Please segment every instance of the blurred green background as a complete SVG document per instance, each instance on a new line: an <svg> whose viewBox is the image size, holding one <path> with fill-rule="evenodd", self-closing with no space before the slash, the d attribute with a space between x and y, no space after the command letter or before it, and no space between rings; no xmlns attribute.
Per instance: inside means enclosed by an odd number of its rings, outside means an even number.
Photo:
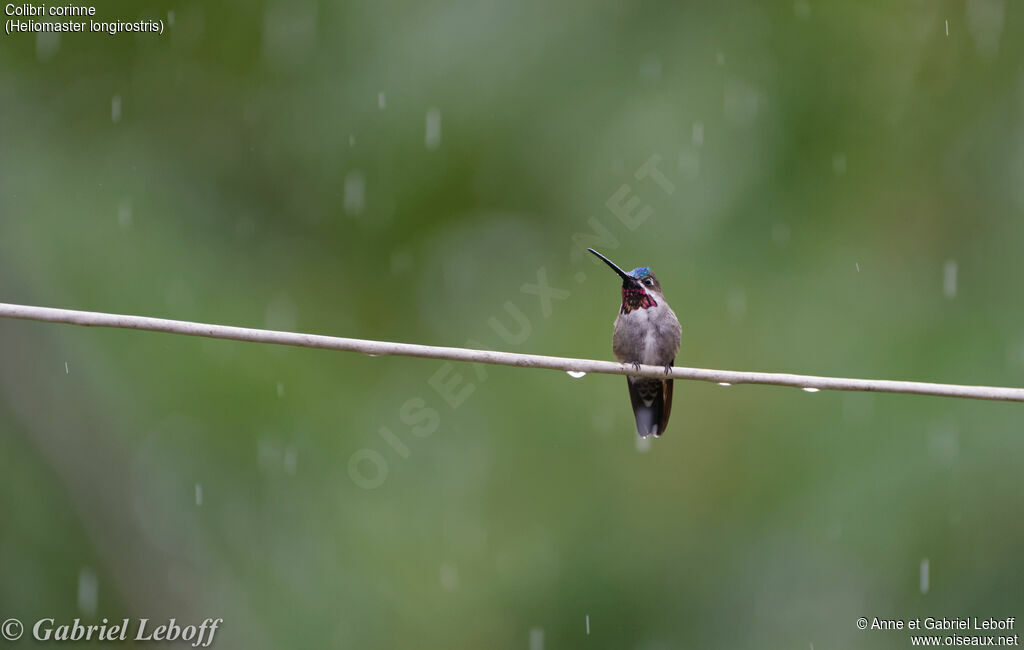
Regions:
<svg viewBox="0 0 1024 650"><path fill-rule="evenodd" d="M627 3L613 2L142 2L97 5L97 19L163 19L165 35L0 35L0 301L359 337L608 359L619 282L578 247L595 244L623 267L651 265L685 328L678 365L998 385L1024 385L1024 261L1024 10L1006 1ZM623 378L468 365L0 320L0 617L226 619L216 641L220 648L761 648L910 647L906 632L859 632L856 617L1024 616L1023 412L1020 405L894 395L848 394L677 382L672 420L664 438L638 446ZM569 292L545 313L537 297L521 290L542 268L550 285ZM650 216L631 230L608 206L632 200ZM454 408L435 387L456 377L473 391ZM673 191L636 172L653 159Z"/></svg>

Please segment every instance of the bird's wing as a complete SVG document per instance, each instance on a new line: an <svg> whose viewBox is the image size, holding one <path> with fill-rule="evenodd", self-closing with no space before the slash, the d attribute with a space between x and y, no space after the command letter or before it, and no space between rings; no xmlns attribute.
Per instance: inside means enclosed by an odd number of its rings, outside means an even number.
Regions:
<svg viewBox="0 0 1024 650"><path fill-rule="evenodd" d="M662 406L658 430L658 435L663 434L667 426L672 407L673 389L673 378L662 381L663 388L662 393Z"/></svg>

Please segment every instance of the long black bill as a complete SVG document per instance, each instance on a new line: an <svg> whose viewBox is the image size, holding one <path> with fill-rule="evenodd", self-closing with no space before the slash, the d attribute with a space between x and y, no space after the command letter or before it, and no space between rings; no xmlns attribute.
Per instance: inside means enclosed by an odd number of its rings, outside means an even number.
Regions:
<svg viewBox="0 0 1024 650"><path fill-rule="evenodd" d="M603 261L623 279L624 284L635 284L638 282L632 277L607 258L592 248L588 248L589 253L590 252Z"/></svg>

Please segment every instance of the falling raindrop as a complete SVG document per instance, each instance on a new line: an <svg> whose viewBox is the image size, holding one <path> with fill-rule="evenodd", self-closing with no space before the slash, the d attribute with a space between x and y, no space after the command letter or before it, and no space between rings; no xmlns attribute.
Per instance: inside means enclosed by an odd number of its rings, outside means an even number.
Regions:
<svg viewBox="0 0 1024 650"><path fill-rule="evenodd" d="M355 136L350 134L348 140L349 145L350 147L355 145Z"/></svg>
<svg viewBox="0 0 1024 650"><path fill-rule="evenodd" d="M544 632L542 628L533 628L530 630L529 645L530 650L543 650L544 646Z"/></svg>
<svg viewBox="0 0 1024 650"><path fill-rule="evenodd" d="M813 393L820 392L820 389L815 387L803 387L802 390L809 393Z"/></svg>
<svg viewBox="0 0 1024 650"><path fill-rule="evenodd" d="M949 22L947 18L945 21L945 32L946 36L949 36Z"/></svg>
<svg viewBox="0 0 1024 650"><path fill-rule="evenodd" d="M90 617L95 616L98 602L98 578L94 570L88 567L84 567L80 569L78 584L78 591L77 598L79 610L83 613Z"/></svg>
<svg viewBox="0 0 1024 650"><path fill-rule="evenodd" d="M704 123L699 121L692 124L692 145L699 146L703 145L704 139Z"/></svg>
<svg viewBox="0 0 1024 650"><path fill-rule="evenodd" d="M428 150L435 150L439 147L441 140L441 111L437 108L430 108L426 114L425 144Z"/></svg>
<svg viewBox="0 0 1024 650"><path fill-rule="evenodd" d="M118 207L118 220L119 226L123 229L127 229L132 225L133 219L133 207L131 199L125 198L120 203Z"/></svg>
<svg viewBox="0 0 1024 650"><path fill-rule="evenodd" d="M946 298L951 299L955 297L957 293L958 267L956 260L947 260L944 267L943 284L943 292Z"/></svg>
<svg viewBox="0 0 1024 650"><path fill-rule="evenodd" d="M285 449L283 461L283 466L284 470L287 474L294 475L297 469L297 453L293 447L289 445Z"/></svg>
<svg viewBox="0 0 1024 650"><path fill-rule="evenodd" d="M199 483L195 483L195 500L196 506L203 506L203 486Z"/></svg>
<svg viewBox="0 0 1024 650"><path fill-rule="evenodd" d="M997 56L1004 25L1006 4L1005 0L969 0L966 4L966 14L968 31L979 53L986 59L990 61ZM948 35L948 19L947 21L947 37Z"/></svg>
<svg viewBox="0 0 1024 650"><path fill-rule="evenodd" d="M727 80L724 88L723 101L724 116L733 124L743 127L751 126L756 120L761 107L765 104L765 100L757 87L746 81L737 79Z"/></svg>
<svg viewBox="0 0 1024 650"><path fill-rule="evenodd" d="M928 446L930 455L936 463L942 466L952 466L960 454L959 441L959 433L955 423L947 423L938 427L931 432Z"/></svg>
<svg viewBox="0 0 1024 650"><path fill-rule="evenodd" d="M586 372L578 371L567 371L567 373L570 377L575 378L580 378L585 377L587 373Z"/></svg>
<svg viewBox="0 0 1024 650"><path fill-rule="evenodd" d="M167 10L167 20L168 26L173 27L175 23L176 16L174 10Z"/></svg>
<svg viewBox="0 0 1024 650"><path fill-rule="evenodd" d="M790 240L791 234L790 226L784 222L775 222L772 227L772 239L774 243L781 246L786 244Z"/></svg>
<svg viewBox="0 0 1024 650"><path fill-rule="evenodd" d="M731 290L728 296L728 302L727 307L732 320L737 323L742 321L747 311L747 297L745 291L741 289Z"/></svg>
<svg viewBox="0 0 1024 650"><path fill-rule="evenodd" d="M41 62L45 62L53 58L58 52L60 45L60 32L37 32L36 39L36 53L37 59Z"/></svg>
<svg viewBox="0 0 1024 650"><path fill-rule="evenodd" d="M262 471L269 473L274 472L281 466L282 458L282 452L278 445L273 441L269 439L260 439L257 445L257 457L258 463Z"/></svg>
<svg viewBox="0 0 1024 650"><path fill-rule="evenodd" d="M700 170L700 157L699 152L693 149L688 148L680 151L678 162L678 167L681 174L688 180L695 180L699 178Z"/></svg>
<svg viewBox="0 0 1024 650"><path fill-rule="evenodd" d="M651 53L641 63L639 71L639 75L642 80L655 81L661 78L662 70L662 65L660 57L656 54Z"/></svg>
<svg viewBox="0 0 1024 650"><path fill-rule="evenodd" d="M282 69L296 68L316 52L318 31L318 3L310 1L282 2L266 3L264 12L262 36L262 54L266 61L273 66Z"/></svg>
<svg viewBox="0 0 1024 650"><path fill-rule="evenodd" d="M266 309L264 322L267 329L287 331L294 331L297 326L297 308L287 294L279 294L272 299L268 304Z"/></svg>
<svg viewBox="0 0 1024 650"><path fill-rule="evenodd" d="M635 444L636 450L640 453L647 453L651 448L652 443L650 437L643 437L637 436Z"/></svg>
<svg viewBox="0 0 1024 650"><path fill-rule="evenodd" d="M353 170L346 175L344 183L344 208L347 213L351 215L357 215L361 213L365 207L365 178L361 172L357 170Z"/></svg>
<svg viewBox="0 0 1024 650"><path fill-rule="evenodd" d="M382 110L386 109L386 94L383 92L378 92L378 108Z"/></svg>
<svg viewBox="0 0 1024 650"><path fill-rule="evenodd" d="M586 632L588 636L590 633L590 626L589 615L586 615Z"/></svg>
<svg viewBox="0 0 1024 650"><path fill-rule="evenodd" d="M69 365L67 361L66 360L65 365L66 374L69 374Z"/></svg>
<svg viewBox="0 0 1024 650"><path fill-rule="evenodd" d="M845 154L841 153L836 153L832 159L832 166L834 174L838 176L845 174L847 167L847 162Z"/></svg>
<svg viewBox="0 0 1024 650"><path fill-rule="evenodd" d="M111 116L112 122L116 124L120 121L122 113L122 99L119 94L115 94L111 100Z"/></svg>
<svg viewBox="0 0 1024 650"><path fill-rule="evenodd" d="M457 589L459 585L459 579L457 567L452 564L446 563L441 565L440 570L440 581L441 587L447 591L453 591Z"/></svg>
<svg viewBox="0 0 1024 650"><path fill-rule="evenodd" d="M922 558L920 565L920 592L923 594L927 594L930 586L930 564L928 558Z"/></svg>
<svg viewBox="0 0 1024 650"><path fill-rule="evenodd" d="M861 271L859 263L855 263L855 268L858 273Z"/></svg>

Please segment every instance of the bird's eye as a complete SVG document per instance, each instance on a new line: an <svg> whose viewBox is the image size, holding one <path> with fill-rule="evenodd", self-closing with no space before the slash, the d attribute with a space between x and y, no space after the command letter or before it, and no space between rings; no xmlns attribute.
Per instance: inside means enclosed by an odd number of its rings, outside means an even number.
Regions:
<svg viewBox="0 0 1024 650"><path fill-rule="evenodd" d="M646 286L652 286L653 284L653 280L649 277L644 279L644 284L648 285Z"/></svg>

